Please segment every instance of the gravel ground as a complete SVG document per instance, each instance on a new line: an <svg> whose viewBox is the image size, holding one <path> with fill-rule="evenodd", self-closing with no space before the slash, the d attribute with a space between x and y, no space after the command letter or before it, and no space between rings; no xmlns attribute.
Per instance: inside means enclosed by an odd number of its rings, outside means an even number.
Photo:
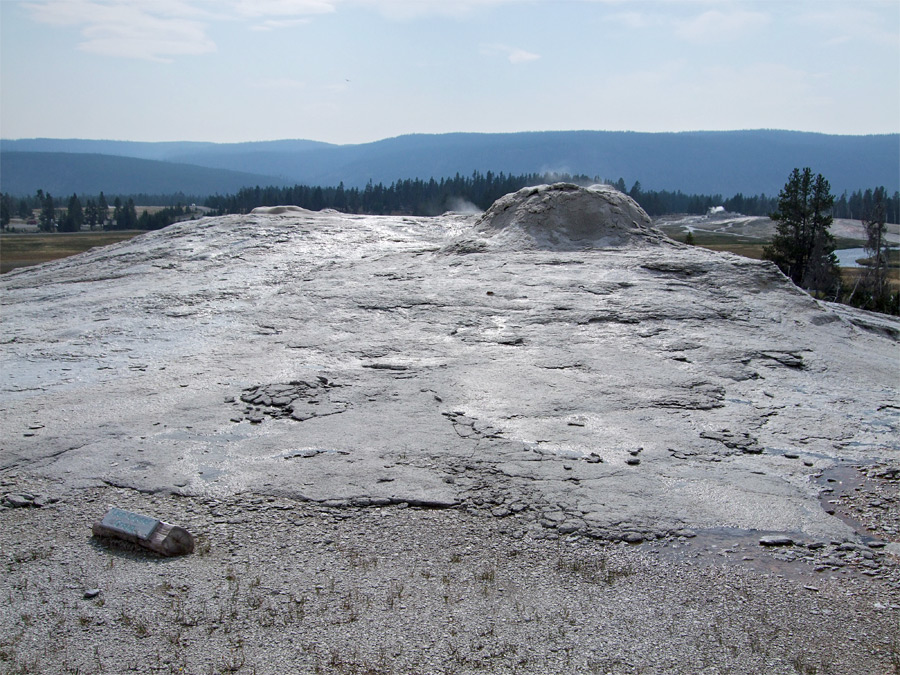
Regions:
<svg viewBox="0 0 900 675"><path fill-rule="evenodd" d="M757 537L706 533L633 546L571 536L537 539L523 513L496 519L483 510L403 508L337 508L248 494L218 500L108 488L71 489L19 473L0 479L2 493L30 492L45 507L0 508L1 591L6 602L0 614L0 672L7 673L723 673L900 673L900 564L893 545L842 549L841 542L820 542L812 546L762 548ZM194 554L167 560L128 545L92 539L89 527L111 504L188 527L199 541ZM883 489L874 498L896 517L897 501Z"/></svg>
<svg viewBox="0 0 900 675"><path fill-rule="evenodd" d="M860 470L850 468L855 474L843 490L838 491L835 499L827 502L843 513L852 514L865 529L875 536L887 541L900 541L900 484L900 465L891 465L879 463Z"/></svg>

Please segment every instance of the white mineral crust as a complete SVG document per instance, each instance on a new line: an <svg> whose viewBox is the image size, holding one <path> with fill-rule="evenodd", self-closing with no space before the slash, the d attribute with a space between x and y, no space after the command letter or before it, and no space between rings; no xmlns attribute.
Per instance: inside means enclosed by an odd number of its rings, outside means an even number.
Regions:
<svg viewBox="0 0 900 675"><path fill-rule="evenodd" d="M177 224L123 243L2 276L2 438L1 470L26 470L76 485L110 485L211 496L250 492L336 503L484 504L484 493L499 490L537 526L610 538L722 527L789 533L794 538L852 538L852 528L821 509L813 476L839 461L896 460L898 448L898 320L816 300L795 287L771 264L678 244L652 228L646 215L632 200L609 189L556 185L527 189L500 199L483 217L448 214L437 218L360 216L279 208Z"/></svg>

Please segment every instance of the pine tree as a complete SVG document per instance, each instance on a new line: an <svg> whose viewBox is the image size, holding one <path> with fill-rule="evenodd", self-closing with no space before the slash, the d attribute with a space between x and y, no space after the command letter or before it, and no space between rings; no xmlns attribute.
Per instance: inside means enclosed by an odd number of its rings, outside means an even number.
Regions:
<svg viewBox="0 0 900 675"><path fill-rule="evenodd" d="M88 226L90 230L94 230L98 220L98 211L96 202L92 199L88 199L85 204L84 211L84 221Z"/></svg>
<svg viewBox="0 0 900 675"><path fill-rule="evenodd" d="M0 197L0 226L7 228L11 220L13 207L12 197L7 193L3 193Z"/></svg>
<svg viewBox="0 0 900 675"><path fill-rule="evenodd" d="M108 219L109 206L103 192L101 191L99 196L97 208L98 208L98 214L99 224L102 228L105 224Z"/></svg>
<svg viewBox="0 0 900 675"><path fill-rule="evenodd" d="M809 254L801 285L818 293L827 292L840 286L840 273L835 252L836 244L830 229L833 219L832 213L834 200L829 182L819 173L813 182L810 206L812 219L811 224Z"/></svg>
<svg viewBox="0 0 900 675"><path fill-rule="evenodd" d="M61 221L59 227L60 231L71 232L79 232L84 221L84 212L77 194L73 194L69 200L66 214Z"/></svg>
<svg viewBox="0 0 900 675"><path fill-rule="evenodd" d="M122 214L123 210L121 198L118 196L116 196L113 206L113 220L115 224L113 227L116 229L123 229L121 224L122 220ZM101 195L102 198L102 192Z"/></svg>
<svg viewBox="0 0 900 675"><path fill-rule="evenodd" d="M866 268L863 280L868 300L867 304L872 304L869 308L878 311L884 311L888 310L890 290L887 277L887 259L885 242L886 202L886 191L884 187L878 187L873 192L863 219L867 236L866 250L869 260L869 264Z"/></svg>
<svg viewBox="0 0 900 675"><path fill-rule="evenodd" d="M119 226L119 229L136 229L138 218L135 205L133 198L129 198L126 204L122 209L122 222Z"/></svg>
<svg viewBox="0 0 900 675"><path fill-rule="evenodd" d="M776 222L776 231L771 245L764 250L764 258L773 261L796 285L818 292L831 290L840 278L834 251L835 243L830 231L834 199L828 182L820 173L814 177L809 167L801 171L795 167L779 196L777 210L769 216Z"/></svg>
<svg viewBox="0 0 900 675"><path fill-rule="evenodd" d="M49 192L45 193L39 189L38 194L41 206L41 212L39 218L39 228L41 231L48 232L52 231L55 219L55 207L53 197Z"/></svg>
<svg viewBox="0 0 900 675"><path fill-rule="evenodd" d="M628 193L629 196L636 201L640 201L640 198L642 194L642 187L640 182L636 181Z"/></svg>
<svg viewBox="0 0 900 675"><path fill-rule="evenodd" d="M334 208L339 211L347 211L347 198L343 181L341 181L335 191L334 198Z"/></svg>

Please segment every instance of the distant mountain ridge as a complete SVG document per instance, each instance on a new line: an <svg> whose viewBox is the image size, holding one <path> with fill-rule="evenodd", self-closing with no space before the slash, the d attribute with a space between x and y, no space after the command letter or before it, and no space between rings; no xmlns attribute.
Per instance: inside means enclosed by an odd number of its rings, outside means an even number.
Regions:
<svg viewBox="0 0 900 675"><path fill-rule="evenodd" d="M0 152L0 190L15 196L32 195L40 188L58 198L73 194L96 195L102 191L109 195L141 193L155 195L183 193L190 196L203 197L213 194L228 194L250 185L279 183L280 178L222 169L214 169L195 165L102 154L51 152L5 152Z"/></svg>
<svg viewBox="0 0 900 675"><path fill-rule="evenodd" d="M773 130L660 133L592 131L558 131L499 134L458 133L406 135L358 145L337 145L305 140L289 140L224 144L189 142L145 143L141 142L50 139L0 140L0 160L3 164L0 187L9 192L47 186L31 185L20 177L21 159L13 156L27 151L29 166L35 169L41 160L36 154L47 154L44 176L54 176L60 153L114 156L167 162L246 174L244 186L305 184L362 187L369 181L387 183L406 178L437 179L476 171L513 174L553 172L597 176L611 180L623 177L629 187L638 180L644 188L703 194L777 194L793 168L808 166L828 179L835 194L882 185L892 192L900 187L900 134L852 136ZM81 175L83 192L114 191ZM220 175L222 182L212 193L233 191L232 183ZM78 191L74 185L61 184L60 194Z"/></svg>

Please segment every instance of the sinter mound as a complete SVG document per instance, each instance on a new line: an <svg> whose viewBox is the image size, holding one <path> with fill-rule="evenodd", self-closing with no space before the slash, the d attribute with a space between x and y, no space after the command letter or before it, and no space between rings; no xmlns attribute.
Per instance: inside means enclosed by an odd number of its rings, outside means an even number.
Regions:
<svg viewBox="0 0 900 675"><path fill-rule="evenodd" d="M567 249L606 248L650 244L657 245L669 240L660 232L651 226L651 220L644 210L630 197L607 185L594 185L587 188L568 183L558 183L525 188L497 200L480 219L474 229L479 235L513 248Z"/></svg>
<svg viewBox="0 0 900 675"><path fill-rule="evenodd" d="M263 206L252 209L251 214L258 215L305 215L313 212L298 206L290 205L279 205L277 206Z"/></svg>

